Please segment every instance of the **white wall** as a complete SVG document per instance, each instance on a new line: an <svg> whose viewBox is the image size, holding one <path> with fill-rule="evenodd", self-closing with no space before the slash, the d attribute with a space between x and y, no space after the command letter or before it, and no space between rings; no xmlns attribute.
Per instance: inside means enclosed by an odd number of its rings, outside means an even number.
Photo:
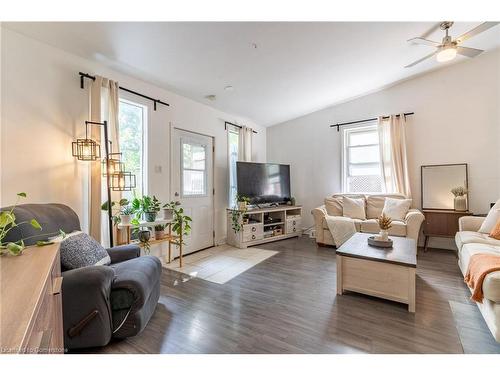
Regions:
<svg viewBox="0 0 500 375"><path fill-rule="evenodd" d="M163 201L171 199L169 171L170 161L170 125L215 137L215 226L217 243L225 239L225 211L228 193L227 138L224 128L224 121L240 123L253 127L259 133L254 136L254 160L266 161L266 130L244 118L225 113L162 89L150 84L113 71L104 66L31 39L2 27L1 34L1 71L2 75L1 88L1 190L0 201L4 206L13 203L16 192L27 191L29 202L60 202L71 206L78 214L85 228L87 224L85 195L87 190L87 165L74 159L71 155L71 141L84 133L84 123L88 114L88 89L80 90L78 71L105 76L119 81L121 85L170 103L169 108L159 105L157 111L149 111L150 121L148 132L149 146L148 160L149 178L149 194L155 194ZM162 166L162 173L154 173L155 166Z"/></svg>
<svg viewBox="0 0 500 375"><path fill-rule="evenodd" d="M311 209L322 204L324 197L341 190L340 166L341 162L340 135L330 124L375 117L379 115L413 111L416 115L408 117L408 155L411 174L411 187L416 207L420 206L420 165L468 162L469 166L470 210L475 213L486 213L490 203L500 198L500 95L500 51L497 50L463 62L457 63L401 83L387 89L274 126L267 129L267 157L269 162L291 163L292 193L304 207L306 227L313 224ZM430 245L438 247L440 243L435 240Z"/></svg>

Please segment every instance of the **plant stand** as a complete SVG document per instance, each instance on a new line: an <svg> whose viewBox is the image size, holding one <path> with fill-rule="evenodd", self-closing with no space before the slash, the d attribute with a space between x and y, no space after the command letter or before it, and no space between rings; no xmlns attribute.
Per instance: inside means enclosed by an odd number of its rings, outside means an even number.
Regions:
<svg viewBox="0 0 500 375"><path fill-rule="evenodd" d="M131 239L132 229L140 227L145 227L153 229L157 225L166 225L168 228L168 234L166 237L157 240L155 239L149 241L150 245L164 242L168 242L168 259L166 259L169 264L172 260L172 244L179 246L179 267L182 267L183 258L182 247L182 241L183 243L182 234L179 236L172 234L172 228L173 220L156 220L152 222L147 222L145 221L141 222L137 225L129 224L118 224L118 229L126 229L126 243L128 244L132 243L137 244L142 247L144 246L138 240L132 241Z"/></svg>

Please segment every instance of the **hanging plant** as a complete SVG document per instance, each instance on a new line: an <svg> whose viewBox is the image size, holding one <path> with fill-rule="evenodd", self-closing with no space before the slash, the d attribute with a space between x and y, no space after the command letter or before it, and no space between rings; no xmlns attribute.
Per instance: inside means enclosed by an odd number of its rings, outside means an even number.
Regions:
<svg viewBox="0 0 500 375"><path fill-rule="evenodd" d="M25 240L42 236L46 237L59 234L65 237L65 233L61 230L59 232L29 236L21 239L15 242L3 242L8 233L14 228L26 225L30 225L34 228L41 231L43 229L35 218L30 220L17 223L14 211L21 198L26 198L28 194L21 192L17 194L17 199L15 203L9 211L0 211L0 255L8 253L15 256L20 255L25 248ZM41 240L36 242L36 246L45 246L53 243L52 241Z"/></svg>

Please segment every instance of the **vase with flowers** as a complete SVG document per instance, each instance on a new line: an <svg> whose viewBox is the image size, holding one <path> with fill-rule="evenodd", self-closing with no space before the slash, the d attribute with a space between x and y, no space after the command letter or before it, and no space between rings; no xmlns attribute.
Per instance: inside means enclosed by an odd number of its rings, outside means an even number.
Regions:
<svg viewBox="0 0 500 375"><path fill-rule="evenodd" d="M392 226L392 219L384 214L383 212L382 214L377 220L380 230L378 239L382 241L387 241L389 240L388 235L388 231Z"/></svg>
<svg viewBox="0 0 500 375"><path fill-rule="evenodd" d="M467 194L468 192L466 188L462 186L459 186L452 189L451 188L451 192L454 196L454 207L455 211L467 211Z"/></svg>

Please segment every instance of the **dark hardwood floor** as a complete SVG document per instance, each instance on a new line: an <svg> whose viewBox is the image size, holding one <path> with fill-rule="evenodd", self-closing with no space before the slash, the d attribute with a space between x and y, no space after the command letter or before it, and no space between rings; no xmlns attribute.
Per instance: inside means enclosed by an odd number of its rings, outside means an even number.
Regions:
<svg viewBox="0 0 500 375"><path fill-rule="evenodd" d="M434 249L426 253L419 251L417 266L416 314L409 313L405 305L351 293L336 296L336 274L335 251L331 248L317 248L313 240L304 237L262 245L258 247L280 251L277 255L266 260L223 285L213 283L199 279L191 279L174 271L163 269L160 303L147 328L138 336L120 341L113 341L109 346L89 351L100 353L459 353L470 352L500 352L500 347L488 333L486 326L477 308L469 299L470 294L463 281L454 252Z"/></svg>

